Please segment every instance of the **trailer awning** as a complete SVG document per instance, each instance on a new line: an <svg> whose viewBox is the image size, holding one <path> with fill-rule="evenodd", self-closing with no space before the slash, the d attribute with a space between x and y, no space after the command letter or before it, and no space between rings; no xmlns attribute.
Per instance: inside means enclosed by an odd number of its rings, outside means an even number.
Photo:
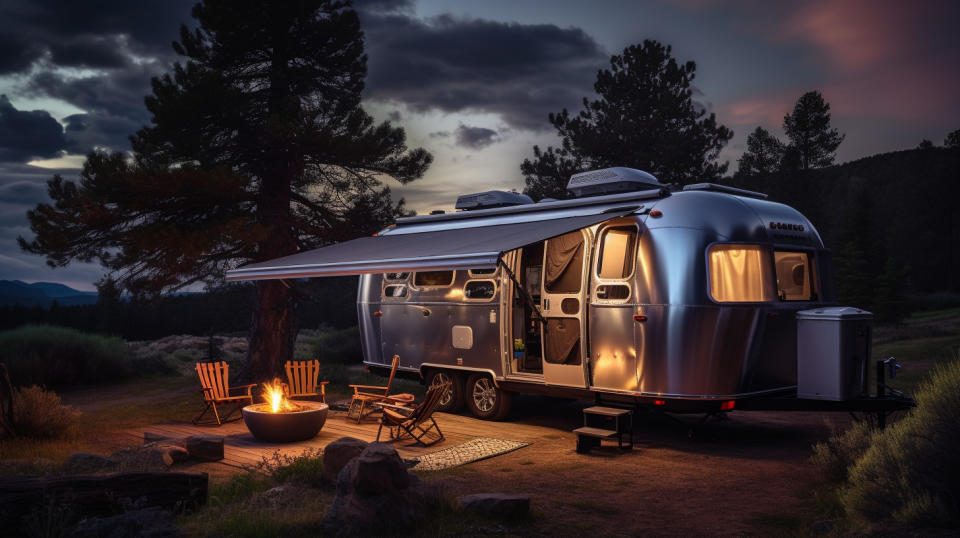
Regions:
<svg viewBox="0 0 960 538"><path fill-rule="evenodd" d="M505 252L630 213L637 207L625 207L593 214L517 223L417 232L409 228L389 231L379 236L361 238L264 262L244 266L227 272L227 281L273 279L283 279L390 272L495 268L501 255Z"/></svg>

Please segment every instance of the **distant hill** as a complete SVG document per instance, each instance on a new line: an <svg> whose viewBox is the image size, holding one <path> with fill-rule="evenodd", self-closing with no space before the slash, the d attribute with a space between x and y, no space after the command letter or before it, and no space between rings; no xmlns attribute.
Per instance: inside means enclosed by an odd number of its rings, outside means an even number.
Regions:
<svg viewBox="0 0 960 538"><path fill-rule="evenodd" d="M77 290L63 284L46 282L39 282L30 284L17 280L0 280L0 306L9 306L17 304L30 307L50 307L54 301L63 306L88 305L97 303L97 293Z"/></svg>
<svg viewBox="0 0 960 538"><path fill-rule="evenodd" d="M951 292L960 293L960 154L960 148L942 148L938 147L884 153L821 169L787 172L763 176L729 178L727 182L731 185L767 193L772 200L788 204L803 212L817 228L828 248L832 249L840 271L844 264L861 266L854 269L874 275L880 275L888 262L906 274L902 282L903 291L917 293Z"/></svg>

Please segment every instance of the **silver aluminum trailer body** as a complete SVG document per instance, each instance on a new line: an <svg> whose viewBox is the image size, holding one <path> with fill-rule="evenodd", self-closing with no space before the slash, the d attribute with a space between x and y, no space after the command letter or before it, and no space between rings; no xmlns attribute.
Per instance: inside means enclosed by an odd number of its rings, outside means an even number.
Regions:
<svg viewBox="0 0 960 538"><path fill-rule="evenodd" d="M692 190L634 200L612 200L608 210L615 211L629 201L639 207L582 229L584 254L579 269L581 286L574 292L549 293L544 282L521 284L541 292L537 302L547 323L554 319L579 333L577 360L541 362L541 370L524 368L525 356L538 350L543 360L548 350L524 349L519 358L513 349L521 330L533 323L510 273L523 279L522 257L527 246L504 253L502 266L492 274L475 273L466 268L455 271L449 285L420 285L414 271L386 276L382 273L361 275L358 296L358 313L366 365L385 367L394 353L400 355L402 369L428 377L432 371L485 372L498 384L511 390L571 394L569 389L638 398L714 402L790 391L796 388L796 312L836 301L829 254L812 224L800 212L782 204L726 192ZM707 252L715 245L752 245L764 247L772 269L774 252L800 253L811 261L813 294L807 301L717 302L711 294ZM475 219L477 226L520 219L532 214L503 209L404 219L382 235L437 230ZM629 273L625 278L601 277L599 238L609 230L635 230L636 243ZM480 281L493 281L494 295L480 299L465 297L466 288ZM545 238L546 256L553 239ZM575 204L557 211L577 211Z"/></svg>

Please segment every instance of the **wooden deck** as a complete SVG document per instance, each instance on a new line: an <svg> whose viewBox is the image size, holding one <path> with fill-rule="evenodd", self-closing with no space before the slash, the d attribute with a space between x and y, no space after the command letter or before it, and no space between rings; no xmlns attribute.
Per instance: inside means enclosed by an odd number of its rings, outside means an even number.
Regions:
<svg viewBox="0 0 960 538"><path fill-rule="evenodd" d="M283 444L263 443L254 439L241 420L217 426L197 426L187 422L159 424L125 432L133 443L142 443L145 432L172 438L180 438L200 434L223 436L225 440L224 457L220 464L236 468L241 468L254 465L278 451L283 455L298 455L306 449L321 449L331 442L342 437L351 437L370 442L376 440L378 425L376 418L369 418L358 424L353 420L347 419L345 411L331 411L325 424L317 436L309 441ZM392 443L402 457L409 458L455 446L478 437L489 437L534 443L546 439L557 439L558 429L534 425L484 421L472 417L442 413L435 413L434 417L445 436L444 440L425 448L406 438ZM380 440L390 442L386 430Z"/></svg>

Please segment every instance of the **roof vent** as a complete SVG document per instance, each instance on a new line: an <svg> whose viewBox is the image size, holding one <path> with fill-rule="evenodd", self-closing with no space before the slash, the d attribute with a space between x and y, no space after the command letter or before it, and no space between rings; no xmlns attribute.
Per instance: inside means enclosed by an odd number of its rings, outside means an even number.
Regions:
<svg viewBox="0 0 960 538"><path fill-rule="evenodd" d="M462 210L471 210L523 205L533 203L533 201L529 196L513 192L501 191L488 191L486 192L464 195L457 198L455 208Z"/></svg>
<svg viewBox="0 0 960 538"><path fill-rule="evenodd" d="M653 189L661 189L666 188L654 176L646 172L626 167L615 167L579 173L571 176L567 188L576 198Z"/></svg>

